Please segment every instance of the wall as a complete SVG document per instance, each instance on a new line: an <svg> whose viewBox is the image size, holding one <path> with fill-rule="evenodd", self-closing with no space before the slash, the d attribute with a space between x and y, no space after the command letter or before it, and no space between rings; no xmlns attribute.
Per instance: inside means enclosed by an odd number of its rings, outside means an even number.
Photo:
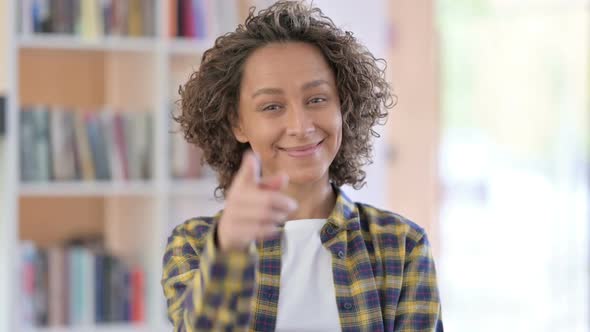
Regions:
<svg viewBox="0 0 590 332"><path fill-rule="evenodd" d="M426 228L436 253L438 246L439 193L438 156L438 148L440 140L439 71L438 37L435 22L435 1L391 0L389 10L390 19L389 44L389 55L390 75L394 91L398 98L398 102L388 121L388 138L391 149L391 162L387 165L390 178L388 189L389 207Z"/></svg>

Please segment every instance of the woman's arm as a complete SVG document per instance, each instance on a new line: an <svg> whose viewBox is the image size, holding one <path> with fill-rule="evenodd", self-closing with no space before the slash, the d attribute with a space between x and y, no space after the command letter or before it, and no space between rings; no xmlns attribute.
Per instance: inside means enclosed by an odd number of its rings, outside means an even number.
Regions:
<svg viewBox="0 0 590 332"><path fill-rule="evenodd" d="M168 314L175 327L175 331L242 331L248 328L255 283L255 268L257 257L255 241L274 235L279 231L278 225L285 222L287 215L297 209L297 202L279 191L288 183L288 177L280 174L261 179L259 162L252 152L246 152L241 165L233 181L225 202L225 209L215 219L207 218L189 220L176 228L168 241L164 262L162 283L168 303Z"/></svg>
<svg viewBox="0 0 590 332"><path fill-rule="evenodd" d="M174 327L174 331L244 331L248 329L251 305L255 283L255 270L256 252L255 245L251 246L250 251L221 253L216 247L215 240L216 226L199 219L192 219L178 226L169 237L164 260L162 284L168 305L168 316Z"/></svg>
<svg viewBox="0 0 590 332"><path fill-rule="evenodd" d="M442 332L443 328L440 301L437 283L435 266L430 247L426 234L422 235L408 255L404 267L402 287L395 316L394 331L399 332Z"/></svg>

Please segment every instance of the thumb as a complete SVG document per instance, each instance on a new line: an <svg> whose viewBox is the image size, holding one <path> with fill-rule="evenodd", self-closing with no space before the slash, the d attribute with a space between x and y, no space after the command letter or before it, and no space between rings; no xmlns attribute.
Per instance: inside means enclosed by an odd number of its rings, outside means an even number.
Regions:
<svg viewBox="0 0 590 332"><path fill-rule="evenodd" d="M285 188L288 183L289 179L288 175L284 174L278 174L273 176L265 178L262 178L260 185L261 188L275 191L279 191Z"/></svg>
<svg viewBox="0 0 590 332"><path fill-rule="evenodd" d="M249 150L244 153L240 167L239 172L238 170L237 178L240 183L248 183L257 184L260 179L260 168L259 161L254 152Z"/></svg>

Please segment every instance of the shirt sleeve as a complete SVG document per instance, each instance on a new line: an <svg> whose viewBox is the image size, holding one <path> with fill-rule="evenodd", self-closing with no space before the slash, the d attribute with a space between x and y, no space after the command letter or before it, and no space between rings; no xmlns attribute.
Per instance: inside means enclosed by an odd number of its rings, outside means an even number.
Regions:
<svg viewBox="0 0 590 332"><path fill-rule="evenodd" d="M404 267L402 286L395 316L394 332L442 332L443 330L441 307L437 282L435 266L430 247L426 234L423 234L408 255Z"/></svg>
<svg viewBox="0 0 590 332"><path fill-rule="evenodd" d="M214 237L216 226L210 226L206 221L194 219L178 226L169 237L163 261L163 270L162 283L164 294L167 300L168 316L174 327L174 331L244 331L248 329L255 282L256 248L254 244L245 252L222 253L217 250Z"/></svg>

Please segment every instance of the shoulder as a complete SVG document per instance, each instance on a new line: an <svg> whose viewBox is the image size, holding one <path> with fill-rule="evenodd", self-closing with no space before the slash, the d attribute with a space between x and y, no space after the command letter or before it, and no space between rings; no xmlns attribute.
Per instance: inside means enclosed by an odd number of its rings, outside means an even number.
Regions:
<svg viewBox="0 0 590 332"><path fill-rule="evenodd" d="M182 255L189 255L197 253L203 247L207 235L215 223L215 217L196 217L187 220L184 222L176 226L172 231L167 242L168 251L174 251L175 256Z"/></svg>
<svg viewBox="0 0 590 332"><path fill-rule="evenodd" d="M201 237L208 232L212 225L213 227L215 217L206 217L197 217L191 218L178 225L174 228L172 232L171 237L178 236L186 237L197 238Z"/></svg>
<svg viewBox="0 0 590 332"><path fill-rule="evenodd" d="M163 260L162 279L164 285L177 282L180 277L184 282L190 278L193 274L195 269L199 269L200 261L199 257L211 228L214 223L214 217L199 217L197 218L192 218L176 226L168 238ZM165 292L173 292L172 288L165 286Z"/></svg>
<svg viewBox="0 0 590 332"><path fill-rule="evenodd" d="M428 242L425 230L420 226L411 220L401 215L394 212L382 209L363 203L355 203L359 212L359 219L361 227L364 231L369 232L374 239L378 239L384 245L388 247L393 246L404 246L406 253L411 252L418 243Z"/></svg>

